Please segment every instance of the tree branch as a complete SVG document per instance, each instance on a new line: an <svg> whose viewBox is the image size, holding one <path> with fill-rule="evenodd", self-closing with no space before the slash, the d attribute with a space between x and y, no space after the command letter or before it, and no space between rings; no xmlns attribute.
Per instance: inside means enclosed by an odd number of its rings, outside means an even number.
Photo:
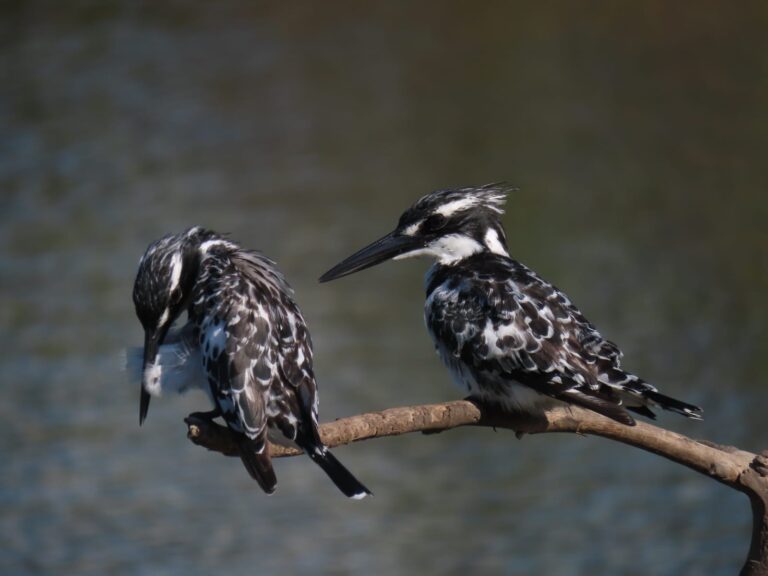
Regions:
<svg viewBox="0 0 768 576"><path fill-rule="evenodd" d="M758 455L735 448L697 440L642 422L632 427L620 424L593 412L575 407L557 407L535 417L503 413L465 400L439 404L394 408L345 418L321 425L320 433L324 443L331 447L369 439L417 432L432 433L463 426L485 426L510 429L520 435L553 432L566 432L600 436L648 451L688 467L748 496L752 507L753 531L749 554L741 576L768 576L768 451ZM190 416L185 421L188 426L188 438L196 444L230 456L239 454L230 430L211 421ZM272 457L282 457L300 454L299 450L272 445Z"/></svg>

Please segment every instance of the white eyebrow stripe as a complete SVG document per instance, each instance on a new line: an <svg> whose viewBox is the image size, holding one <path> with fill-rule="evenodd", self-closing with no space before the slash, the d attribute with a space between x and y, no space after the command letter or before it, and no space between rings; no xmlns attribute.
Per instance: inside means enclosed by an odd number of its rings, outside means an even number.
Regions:
<svg viewBox="0 0 768 576"><path fill-rule="evenodd" d="M474 207L478 202L476 198L468 197L450 202L439 207L436 211L438 213L445 217L448 217L459 211Z"/></svg>
<svg viewBox="0 0 768 576"><path fill-rule="evenodd" d="M182 269L182 257L180 253L177 252L173 254L171 265L170 292L177 288L179 283Z"/></svg>
<svg viewBox="0 0 768 576"><path fill-rule="evenodd" d="M231 242L218 238L206 241L201 244L199 249L203 255L207 254L207 253L211 248L221 246L233 249L237 246Z"/></svg>
<svg viewBox="0 0 768 576"><path fill-rule="evenodd" d="M166 323L169 318L170 314L170 309L166 308L159 319L158 326L162 326Z"/></svg>

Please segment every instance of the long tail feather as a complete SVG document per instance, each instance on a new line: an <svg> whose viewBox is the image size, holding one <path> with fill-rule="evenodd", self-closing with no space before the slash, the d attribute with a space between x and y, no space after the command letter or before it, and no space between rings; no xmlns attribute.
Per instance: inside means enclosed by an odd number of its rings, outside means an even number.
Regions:
<svg viewBox="0 0 768 576"><path fill-rule="evenodd" d="M275 491L276 487L277 481L271 461L268 444L265 445L264 449L260 454L257 450L254 442L244 437L238 443L241 459L246 469L252 478L256 480L259 485L266 493L271 494Z"/></svg>
<svg viewBox="0 0 768 576"><path fill-rule="evenodd" d="M627 405L626 409L646 417L652 420L656 420L656 414L645 405L641 406L633 406Z"/></svg>
<svg viewBox="0 0 768 576"><path fill-rule="evenodd" d="M664 409L675 412L695 420L702 420L703 416L703 410L699 407L681 401L654 391L645 391L642 395L654 402Z"/></svg>
<svg viewBox="0 0 768 576"><path fill-rule="evenodd" d="M692 419L699 420L703 419L703 410L699 407L676 399L658 392L654 387L635 375L615 368L600 375L600 382L612 388L622 395L627 409L638 413L655 420L655 415L651 409L655 406L677 413Z"/></svg>
<svg viewBox="0 0 768 576"><path fill-rule="evenodd" d="M319 465L344 495L350 498L357 499L361 499L373 493L366 487L348 470L341 463L325 446L321 445L309 448L306 451L312 460Z"/></svg>

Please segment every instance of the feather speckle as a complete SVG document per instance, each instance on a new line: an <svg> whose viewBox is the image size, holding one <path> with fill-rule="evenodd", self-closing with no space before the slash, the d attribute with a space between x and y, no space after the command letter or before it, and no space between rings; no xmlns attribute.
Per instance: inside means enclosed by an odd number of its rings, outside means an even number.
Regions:
<svg viewBox="0 0 768 576"><path fill-rule="evenodd" d="M588 405L597 402L615 406L616 410L660 404L663 408L674 409L669 403L657 402L652 395L657 389L639 378L622 370L620 364L621 354L615 344L604 339L567 297L522 264L497 253L484 251L451 266L436 265L428 276L425 320L440 356L454 375L454 379L470 394L517 411L529 411L538 407L548 398ZM697 417L700 411L689 405L682 413L690 417Z"/></svg>
<svg viewBox="0 0 768 576"><path fill-rule="evenodd" d="M464 214L457 215L454 229L449 221L445 227L445 234L482 238L482 248L462 258L447 260L439 256L427 276L426 287L425 321L438 353L453 375L455 381L471 395L516 411L534 411L551 399L582 405L627 424L635 423L626 409L653 417L650 407L658 406L698 420L702 415L698 407L664 396L654 386L621 368L622 353L614 343L604 338L563 293L527 267L508 256L500 223L488 206L474 219L474 212L490 194L483 190L475 200L467 200ZM452 209L460 203L455 197L443 191L421 199L420 203L441 214L441 204L446 201ZM473 198L472 190L457 191ZM500 209L501 204L497 201L490 207Z"/></svg>
<svg viewBox="0 0 768 576"><path fill-rule="evenodd" d="M247 470L268 493L275 489L276 481L268 451L267 438L303 448L320 465L347 497L358 498L371 493L323 447L318 434L318 393L312 364L313 356L311 339L303 317L293 298L293 290L271 260L212 232L196 227L178 235L168 236L151 245L141 262L134 291L137 314L151 338L162 333L185 310L189 320L179 331L170 331L160 344L155 358L143 367L142 385L147 393L158 397L163 390L183 391L191 387L202 387L207 390L214 405L213 416L220 416L237 436L243 462ZM129 354L129 363L134 364L133 355Z"/></svg>
<svg viewBox="0 0 768 576"><path fill-rule="evenodd" d="M333 280L390 259L429 256L436 260L426 277L425 321L438 353L461 388L478 399L515 411L534 412L556 401L583 406L628 425L636 423L627 410L654 418L653 407L660 407L694 419L702 418L700 408L661 394L655 387L621 368L622 354L616 345L603 337L566 295L524 265L510 257L501 220L506 197L512 189L502 183L478 187L440 190L422 197L401 215L397 227L383 238L358 251L321 276L321 281Z"/></svg>

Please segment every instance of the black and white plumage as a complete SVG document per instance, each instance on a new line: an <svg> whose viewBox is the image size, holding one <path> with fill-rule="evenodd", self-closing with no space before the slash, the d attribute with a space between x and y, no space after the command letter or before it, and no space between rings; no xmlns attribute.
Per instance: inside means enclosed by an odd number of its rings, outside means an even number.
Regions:
<svg viewBox="0 0 768 576"><path fill-rule="evenodd" d="M313 356L310 336L301 313L293 298L293 291L272 261L260 254L246 249L211 231L196 227L176 235L168 235L150 245L140 262L133 295L137 315L145 331L145 343L141 365L140 424L146 418L151 396L158 396L165 390L184 391L191 388L201 388L209 394L214 406L213 412L197 414L211 418L221 416L238 439L241 459L249 473L268 494L277 487L267 439L300 447L321 467L344 494L353 498L361 498L371 493L323 446L318 433L318 392L312 364ZM188 322L179 329L170 329L174 322L185 310L188 314Z"/></svg>
<svg viewBox="0 0 768 576"><path fill-rule="evenodd" d="M500 218L509 188L499 184L481 187L438 191L423 197L403 214L395 230L337 265L321 277L321 282L338 278L388 260L427 254L437 259L426 276L425 321L438 353L456 381L471 396L511 411L533 413L556 401L582 406L630 426L636 423L627 410L655 419L652 408L657 406L699 420L702 409L659 393L655 387L621 368L622 353L615 344L604 338L561 291L509 256Z"/></svg>

